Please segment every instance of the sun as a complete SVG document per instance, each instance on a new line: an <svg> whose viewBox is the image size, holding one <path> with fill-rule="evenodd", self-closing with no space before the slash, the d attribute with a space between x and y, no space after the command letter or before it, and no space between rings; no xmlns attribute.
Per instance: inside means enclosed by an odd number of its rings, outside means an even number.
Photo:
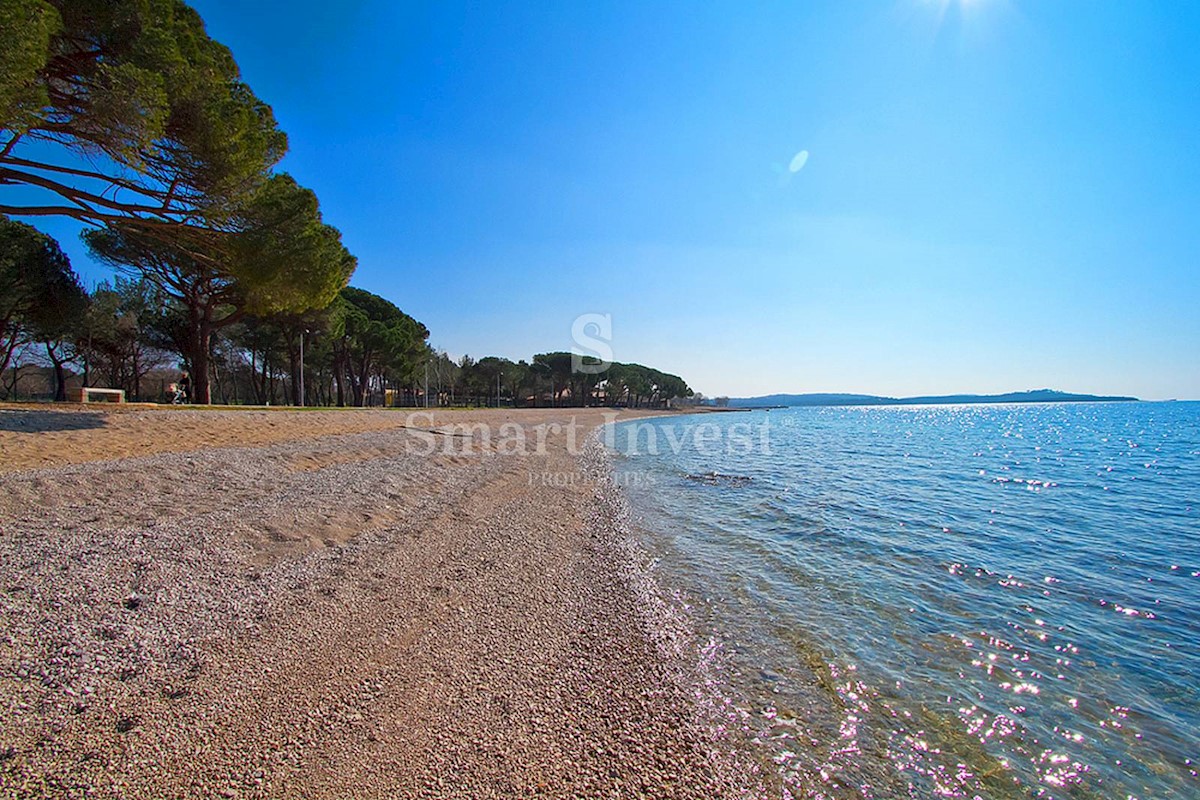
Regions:
<svg viewBox="0 0 1200 800"><path fill-rule="evenodd" d="M971 7L978 7L987 4L990 0L922 0L923 5L936 7L939 17L943 16L952 9L956 9L960 13Z"/></svg>
<svg viewBox="0 0 1200 800"><path fill-rule="evenodd" d="M992 16L991 11L1004 11L1008 0L916 0L916 5L933 17L936 30L941 31L947 25L954 27L964 26L975 27L986 22L983 18Z"/></svg>

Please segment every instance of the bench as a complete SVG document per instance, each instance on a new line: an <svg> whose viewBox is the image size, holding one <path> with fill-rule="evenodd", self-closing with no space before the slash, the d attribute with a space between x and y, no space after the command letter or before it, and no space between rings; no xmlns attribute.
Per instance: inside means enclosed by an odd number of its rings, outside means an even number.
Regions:
<svg viewBox="0 0 1200 800"><path fill-rule="evenodd" d="M80 387L75 394L77 396L72 398L75 402L85 403L97 400L104 402L125 403L125 391L120 389L99 388L91 387Z"/></svg>

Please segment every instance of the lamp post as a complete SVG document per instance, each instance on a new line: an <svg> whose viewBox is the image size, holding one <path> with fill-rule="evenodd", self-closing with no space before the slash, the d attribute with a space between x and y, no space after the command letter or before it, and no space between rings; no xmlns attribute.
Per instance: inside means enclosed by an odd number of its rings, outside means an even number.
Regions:
<svg viewBox="0 0 1200 800"><path fill-rule="evenodd" d="M498 371L497 378L497 407L499 410L501 403L501 383L502 371Z"/></svg>
<svg viewBox="0 0 1200 800"><path fill-rule="evenodd" d="M299 336L299 393L298 391L299 406L304 408L305 404L304 366L304 336L307 331L302 329Z"/></svg>

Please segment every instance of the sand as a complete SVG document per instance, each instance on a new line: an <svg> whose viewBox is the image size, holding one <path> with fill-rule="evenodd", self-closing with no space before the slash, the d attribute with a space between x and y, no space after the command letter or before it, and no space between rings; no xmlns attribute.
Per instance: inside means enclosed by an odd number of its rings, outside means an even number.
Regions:
<svg viewBox="0 0 1200 800"><path fill-rule="evenodd" d="M751 794L751 772L696 695L685 652L621 528L621 494L608 481L603 447L583 444L587 431L610 417L594 410L442 412L417 418L399 411L255 411L8 407L0 415L0 797L727 797ZM580 427L553 432L548 423Z"/></svg>

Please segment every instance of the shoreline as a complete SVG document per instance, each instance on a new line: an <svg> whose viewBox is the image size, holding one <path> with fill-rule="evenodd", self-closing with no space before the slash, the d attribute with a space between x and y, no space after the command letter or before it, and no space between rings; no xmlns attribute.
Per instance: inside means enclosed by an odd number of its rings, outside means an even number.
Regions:
<svg viewBox="0 0 1200 800"><path fill-rule="evenodd" d="M272 410L268 428L257 412L36 410L31 433L1 425L0 571L4 627L0 637L0 796L92 796L369 797L615 796L722 797L748 792L720 762L730 744L713 740L699 720L701 710L658 642L619 532L618 488L601 479L589 485L541 485L527 479L534 471L602 474L609 467L597 439L602 409L547 409L434 412L431 429L462 423L532 429L582 419L594 444L573 455L562 432L546 435L543 451L508 457L499 439L476 451L414 451L415 443L451 438L400 426L394 410L344 415ZM39 446L48 464L32 468ZM115 460L90 460L106 452L121 453Z"/></svg>

